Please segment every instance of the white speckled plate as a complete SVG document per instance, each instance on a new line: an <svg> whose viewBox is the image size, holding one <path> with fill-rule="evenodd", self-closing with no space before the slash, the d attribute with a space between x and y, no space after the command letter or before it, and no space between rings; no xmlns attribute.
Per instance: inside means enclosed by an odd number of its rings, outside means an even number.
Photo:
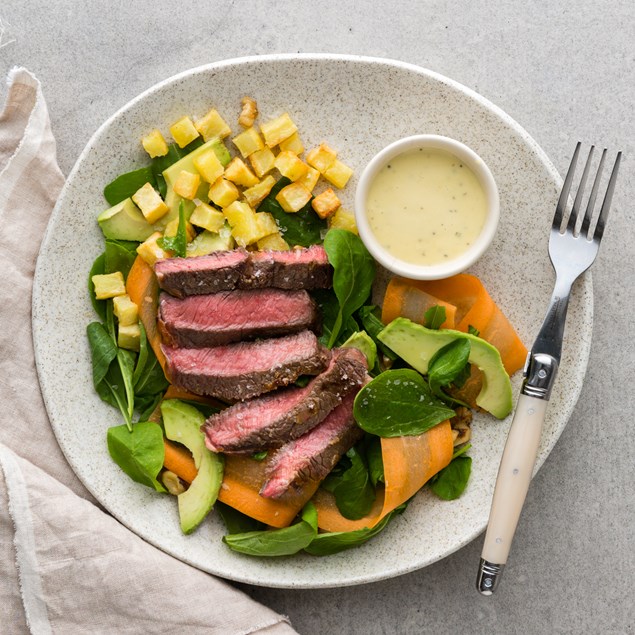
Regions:
<svg viewBox="0 0 635 635"><path fill-rule="evenodd" d="M222 523L212 515L191 537L180 534L175 500L132 482L109 458L105 442L106 428L121 423L117 411L101 402L92 387L90 357L84 328L94 317L86 289L87 272L104 244L95 216L107 206L101 194L104 185L117 175L147 161L138 139L154 126L164 129L183 114L201 116L213 105L231 121L235 121L243 94L255 96L264 119L288 110L299 127L307 148L326 139L358 173L376 151L399 137L422 133L446 134L467 144L485 159L497 180L501 198L501 222L495 242L485 257L474 268L528 345L538 330L554 281L547 254L547 236L561 181L550 161L527 133L504 112L468 88L423 68L388 60L332 56L275 56L232 60L194 69L162 82L129 103L99 128L77 161L52 216L38 259L33 298L33 325L38 370L46 405L59 443L80 480L116 518L146 540L178 558L219 576L260 585L303 588L351 585L395 576L433 563L473 540L485 527L497 469L510 420L500 422L488 416L475 416L473 439L473 474L467 492L455 502L441 502L425 491L384 532L363 547L323 559L304 555L279 559L256 559L231 552L221 541ZM551 401L538 460L541 466L564 428L577 399L587 364L592 326L592 287L589 275L578 284L571 302L569 338L565 344L560 374ZM346 190L346 204L352 205L355 180Z"/></svg>

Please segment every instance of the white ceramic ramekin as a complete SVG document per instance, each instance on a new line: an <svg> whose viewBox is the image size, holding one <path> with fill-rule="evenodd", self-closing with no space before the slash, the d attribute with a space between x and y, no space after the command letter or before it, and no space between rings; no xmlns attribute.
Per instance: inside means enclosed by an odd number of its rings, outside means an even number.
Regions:
<svg viewBox="0 0 635 635"><path fill-rule="evenodd" d="M358 183L355 199L355 217L360 236L369 251L376 260L389 271L408 278L422 280L430 280L446 278L466 270L483 255L493 240L499 220L499 195L497 186L491 172L485 163L474 151L464 144L451 138L437 135L417 135L398 140L380 151L363 170ZM455 258L436 265L417 265L402 260L385 249L379 242L371 229L368 221L366 205L371 184L378 173L386 164L400 154L420 148L431 148L448 151L462 161L473 171L484 190L487 202L487 216L483 227L478 237L468 250Z"/></svg>

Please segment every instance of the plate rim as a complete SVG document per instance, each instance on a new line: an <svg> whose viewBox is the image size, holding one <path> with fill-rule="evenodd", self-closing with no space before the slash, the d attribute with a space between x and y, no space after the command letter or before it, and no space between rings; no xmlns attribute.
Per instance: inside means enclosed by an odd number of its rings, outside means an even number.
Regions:
<svg viewBox="0 0 635 635"><path fill-rule="evenodd" d="M397 68L434 79L468 96L494 114L528 146L554 182L562 186L562 178L548 156L527 130L501 108L473 89L440 73L412 63L394 59L362 55L327 53L278 53L263 55L252 55L226 59L189 68L154 84L120 107L95 130L77 158L67 177L50 217L38 251L31 296L32 306L31 322L36 368L41 392L49 420L59 446L73 471L84 487L99 501L93 489L78 476L74 460L69 457L57 435L57 427L50 414L49 397L43 370L42 354L38 337L36 336L42 272L45 266L41 256L51 238L56 219L67 195L70 185L84 160L110 125L124 113L149 96L167 86L187 77L212 70L264 62L293 61L318 61L349 62ZM412 563L387 572L361 573L336 583L324 583L318 580L312 583L273 582L240 575L221 574L210 570L162 545L158 545L149 537L132 528L114 512L108 510L109 514L115 518L133 533L156 548L194 567L223 578L243 583L274 588L296 588L300 589L333 588L371 583L400 576L426 567L451 555L471 542L485 531L485 526L477 527L441 555L436 555L423 563ZM593 288L591 271L584 274L588 299L583 306L588 316L590 333L588 338L584 338L577 349L577 357L582 363L582 378L567 394L570 400L570 409L561 428L538 457L534 469L534 477L546 460L566 427L581 393L590 355L593 323Z"/></svg>

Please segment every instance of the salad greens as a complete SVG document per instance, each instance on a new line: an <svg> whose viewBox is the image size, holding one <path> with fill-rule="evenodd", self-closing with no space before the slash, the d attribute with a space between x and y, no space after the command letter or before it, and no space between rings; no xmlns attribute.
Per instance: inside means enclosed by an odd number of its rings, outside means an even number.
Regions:
<svg viewBox="0 0 635 635"><path fill-rule="evenodd" d="M292 246L308 247L322 242L333 271L333 289L310 291L322 312L323 331L319 341L330 348L335 346L356 347L365 354L372 379L356 396L353 416L366 436L345 454L320 486L332 494L340 512L346 519L359 520L369 513L385 480L381 438L420 434L456 414L450 406L458 404L444 389L451 385L460 387L470 375L470 342L459 338L440 349L429 362L427 378L407 366L379 337L384 328L379 308L370 302L371 290L375 275L375 263L360 238L350 231L332 228L312 210L311 201L294 214L285 212L275 197L291 180L282 176L256 209L273 215L284 239ZM92 358L93 385L102 400L120 410L125 424L109 428L106 439L111 457L130 478L157 491L166 492L159 479L165 457L163 428L148 419L157 409L169 384L140 322L139 351L135 352L118 347L112 300L96 300L91 276L121 272L125 280L137 256L138 242L105 239L104 252L95 259L90 271L88 285L91 302L99 320L88 324L87 335ZM265 525L220 502L215 504L229 532L222 540L234 551L256 556L287 556L303 550L318 557L357 547L379 533L408 506L406 501L373 527L347 532L318 533L317 512L312 502L307 503L296 523L282 529L266 529ZM204 143L201 136L183 148L171 143L165 156L152 158L150 164L120 175L104 188L104 197L112 207L130 197L147 182L165 198L168 188L163 172ZM463 454L470 447L468 443L455 452L451 463L430 480L431 490L440 497L449 501L463 494L471 471L471 458ZM180 202L176 235L158 238L158 246L182 258L187 255L187 227L184 203ZM428 329L439 329L446 319L445 307L435 306L426 311L423 321ZM205 417L219 410L213 406L191 403ZM251 455L256 462L268 459L267 450ZM300 377L295 385L306 385L311 377ZM478 331L470 326L469 333L478 336Z"/></svg>

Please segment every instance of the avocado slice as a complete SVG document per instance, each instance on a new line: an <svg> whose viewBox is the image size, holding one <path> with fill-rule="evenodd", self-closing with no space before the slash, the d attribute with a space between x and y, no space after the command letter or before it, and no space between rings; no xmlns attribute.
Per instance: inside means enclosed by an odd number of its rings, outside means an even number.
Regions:
<svg viewBox="0 0 635 635"><path fill-rule="evenodd" d="M186 491L178 496L178 505L181 529L186 534L191 533L202 521L212 508L217 499L223 477L223 458L207 449L201 428L206 418L194 407L178 400L171 399L162 401L161 410L166 437L171 440L181 443L191 451L198 471L197 475Z"/></svg>
<svg viewBox="0 0 635 635"><path fill-rule="evenodd" d="M405 318L399 317L387 325L378 335L379 340L386 345L420 373L427 374L429 361L438 350L458 338L468 339L471 346L469 362L475 364L484 374L483 386L476 400L477 405L501 420L512 411L512 392L510 380L504 368L498 350L484 340L471 334L446 329L436 330L428 329Z"/></svg>
<svg viewBox="0 0 635 635"><path fill-rule="evenodd" d="M364 331L360 331L352 334L341 346L343 348L356 348L362 352L366 357L368 369L373 369L377 359L377 348L375 343L369 335Z"/></svg>
<svg viewBox="0 0 635 635"><path fill-rule="evenodd" d="M106 210L99 215L97 219L100 226L105 237L111 239L135 241L143 242L156 230L145 218L142 213L133 202L131 198L127 198L116 205Z"/></svg>
<svg viewBox="0 0 635 635"><path fill-rule="evenodd" d="M213 149L216 155L223 166L227 165L231 158L229 152L221 139L215 138L203 144L164 170L163 175L166 182L167 192L164 200L169 209L168 213L154 225L155 231L163 231L168 223L174 219L178 218L180 203L183 202L185 218L189 219L196 205L192 200L183 199L173 191L173 185L182 170L197 173L193 160L209 149ZM210 184L202 180L196 195L199 200L207 202Z"/></svg>
<svg viewBox="0 0 635 635"><path fill-rule="evenodd" d="M186 253L187 257L206 255L215 251L225 251L233 249L234 245L234 240L231 234L231 229L226 222L218 233L205 230L196 236L191 242L187 244Z"/></svg>

